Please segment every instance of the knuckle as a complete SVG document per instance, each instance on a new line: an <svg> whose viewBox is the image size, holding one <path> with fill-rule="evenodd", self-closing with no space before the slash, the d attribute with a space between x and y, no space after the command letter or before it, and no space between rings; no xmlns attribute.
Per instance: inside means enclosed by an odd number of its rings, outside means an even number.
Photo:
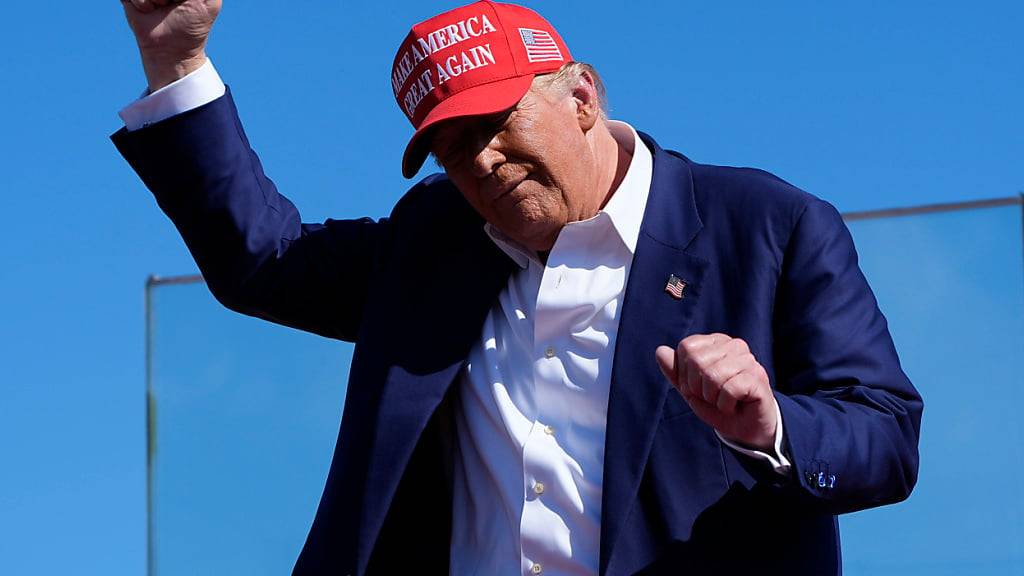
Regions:
<svg viewBox="0 0 1024 576"><path fill-rule="evenodd" d="M699 340L692 336L690 336L680 341L678 348L681 351L689 355L693 353L699 349Z"/></svg>
<svg viewBox="0 0 1024 576"><path fill-rule="evenodd" d="M693 354L695 355L687 356L686 360L687 364L691 366L695 371L702 375L707 372L707 365L702 356L698 354Z"/></svg>

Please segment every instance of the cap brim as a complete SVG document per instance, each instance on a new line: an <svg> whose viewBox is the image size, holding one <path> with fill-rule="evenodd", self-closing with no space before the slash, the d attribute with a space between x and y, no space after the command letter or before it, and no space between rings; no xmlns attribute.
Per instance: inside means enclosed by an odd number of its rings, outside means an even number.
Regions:
<svg viewBox="0 0 1024 576"><path fill-rule="evenodd" d="M529 89L534 78L533 73L528 75L505 79L469 88L447 98L434 107L427 115L408 143L403 156L402 173L405 178L412 178L420 169L429 153L429 138L422 137L434 126L443 121L460 117L491 114L509 109L517 104Z"/></svg>

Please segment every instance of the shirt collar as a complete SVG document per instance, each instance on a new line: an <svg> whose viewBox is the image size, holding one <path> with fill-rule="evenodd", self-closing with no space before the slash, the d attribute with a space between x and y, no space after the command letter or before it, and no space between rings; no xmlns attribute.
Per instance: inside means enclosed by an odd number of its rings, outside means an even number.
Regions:
<svg viewBox="0 0 1024 576"><path fill-rule="evenodd" d="M613 135L622 144L632 139L633 155L628 169L620 185L602 210L608 214L619 235L631 254L635 253L636 246L652 181L653 161L651 153L632 126L624 122L613 121L608 123Z"/></svg>
<svg viewBox="0 0 1024 576"><path fill-rule="evenodd" d="M634 128L625 122L608 121L609 131L620 145L632 149L632 158L622 181L605 206L594 218L599 218L603 214L608 217L621 240L631 254L635 253L636 246L652 180L653 160L651 152L642 141ZM521 268L527 268L531 259L537 260L537 255L507 236L488 222L485 226L485 231L495 244Z"/></svg>

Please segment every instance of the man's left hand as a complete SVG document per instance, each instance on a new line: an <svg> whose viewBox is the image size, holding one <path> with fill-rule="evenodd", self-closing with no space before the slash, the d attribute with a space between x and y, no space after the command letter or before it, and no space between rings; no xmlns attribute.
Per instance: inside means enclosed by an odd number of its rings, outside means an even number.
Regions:
<svg viewBox="0 0 1024 576"><path fill-rule="evenodd" d="M667 346L657 347L656 357L663 374L682 395L700 419L715 429L723 438L749 448L769 452L774 449L774 440L777 424L777 407L767 373L751 352L743 340L723 334L696 334L681 340L675 350Z"/></svg>

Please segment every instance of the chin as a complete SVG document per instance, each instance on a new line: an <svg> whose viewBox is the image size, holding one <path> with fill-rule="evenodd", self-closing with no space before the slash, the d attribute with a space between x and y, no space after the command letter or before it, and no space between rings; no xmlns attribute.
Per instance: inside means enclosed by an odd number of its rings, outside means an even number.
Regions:
<svg viewBox="0 0 1024 576"><path fill-rule="evenodd" d="M504 205L494 206L494 219L490 221L495 223L502 232L523 246L538 251L545 251L551 249L564 223L564 206L557 202L545 202L545 196L541 194L529 194L520 187L505 197L512 201Z"/></svg>
<svg viewBox="0 0 1024 576"><path fill-rule="evenodd" d="M528 229L521 228L507 235L523 246L527 248L538 252L551 250L557 238L560 227L554 228L550 226L539 227Z"/></svg>

